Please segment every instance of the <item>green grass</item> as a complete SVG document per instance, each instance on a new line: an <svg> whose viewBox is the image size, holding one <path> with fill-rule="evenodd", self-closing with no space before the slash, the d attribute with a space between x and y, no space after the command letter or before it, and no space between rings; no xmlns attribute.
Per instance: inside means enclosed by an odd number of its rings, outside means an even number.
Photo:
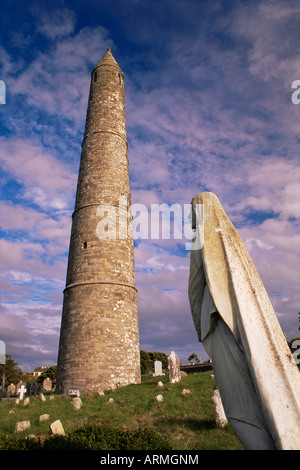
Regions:
<svg viewBox="0 0 300 470"><path fill-rule="evenodd" d="M130 432L136 432L140 428L154 429L170 445L172 450L228 450L243 449L229 425L224 429L216 428L211 398L215 384L209 371L186 376L178 384L169 384L167 377L147 377L143 379L141 384L121 388L111 392L106 392L104 397L96 394L92 396L85 395L81 397L83 404L82 410L75 411L71 403L71 398L63 396L55 396L55 400L49 400L49 395L46 402L42 403L38 397L31 397L29 406L24 407L21 401L17 406L14 401L0 401L0 450L6 440L14 443L31 434L46 440L51 436L49 425L58 418L61 422L67 435L83 427L94 425L99 426L104 425ZM29 420L31 424L30 428L16 435L14 430L16 421ZM50 415L50 421L39 422L39 416L46 413ZM184 388L191 390L191 395L181 396ZM157 402L156 397L159 394L163 395L163 402ZM157 383L160 379L164 384L164 388L158 388ZM113 398L114 403L108 403L109 398ZM10 410L14 410L14 414L9 414Z"/></svg>

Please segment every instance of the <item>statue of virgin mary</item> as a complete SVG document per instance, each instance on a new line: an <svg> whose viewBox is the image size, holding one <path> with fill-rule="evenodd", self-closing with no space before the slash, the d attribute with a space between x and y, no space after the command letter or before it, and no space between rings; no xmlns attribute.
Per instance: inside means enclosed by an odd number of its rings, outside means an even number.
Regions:
<svg viewBox="0 0 300 470"><path fill-rule="evenodd" d="M194 324L199 338L212 361L216 381L228 421L246 450L300 450L300 375L267 293L253 262L239 234L227 216L216 195L205 191L195 196L192 201L192 225L196 232L190 255L189 298Z"/></svg>

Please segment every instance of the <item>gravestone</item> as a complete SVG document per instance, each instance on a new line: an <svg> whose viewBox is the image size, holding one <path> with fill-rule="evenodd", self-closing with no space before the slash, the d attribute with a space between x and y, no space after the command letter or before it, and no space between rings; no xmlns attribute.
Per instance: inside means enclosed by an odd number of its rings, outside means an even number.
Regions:
<svg viewBox="0 0 300 470"><path fill-rule="evenodd" d="M24 385L26 384L22 381L21 381L17 383L16 388L16 393L19 393L19 389L20 389L22 385Z"/></svg>
<svg viewBox="0 0 300 470"><path fill-rule="evenodd" d="M82 407L82 402L80 397L74 397L72 401L72 404L75 410L76 411L80 410Z"/></svg>
<svg viewBox="0 0 300 470"><path fill-rule="evenodd" d="M25 385L27 392L27 394L31 395L31 384L27 382L26 381Z"/></svg>
<svg viewBox="0 0 300 470"><path fill-rule="evenodd" d="M52 434L57 435L65 435L65 433L64 429L60 420L57 420L51 424L50 427Z"/></svg>
<svg viewBox="0 0 300 470"><path fill-rule="evenodd" d="M20 395L19 394L19 399L22 400L23 400L24 396L24 395L27 391L27 390L24 385L23 383L20 388L17 389L19 390L17 390Z"/></svg>
<svg viewBox="0 0 300 470"><path fill-rule="evenodd" d="M30 401L30 398L28 397L27 396L24 400L23 405L24 407L29 405Z"/></svg>
<svg viewBox="0 0 300 470"><path fill-rule="evenodd" d="M159 376L164 375L162 371L162 362L157 360L155 361L154 362L154 372L153 376Z"/></svg>
<svg viewBox="0 0 300 470"><path fill-rule="evenodd" d="M13 397L16 393L16 387L12 382L7 388L7 392L10 393L11 397L13 394Z"/></svg>
<svg viewBox="0 0 300 470"><path fill-rule="evenodd" d="M215 414L215 418L216 426L219 428L223 428L227 425L228 421L224 411L223 405L219 391L220 390L216 390L213 392L212 401Z"/></svg>
<svg viewBox="0 0 300 470"><path fill-rule="evenodd" d="M41 386L38 382L34 382L31 387L31 395L37 396L40 392Z"/></svg>
<svg viewBox="0 0 300 470"><path fill-rule="evenodd" d="M174 351L172 351L170 355L168 357L168 364L169 382L171 383L175 383L181 381L180 361L179 360L178 356L176 355Z"/></svg>
<svg viewBox="0 0 300 470"><path fill-rule="evenodd" d="M43 382L43 389L46 391L51 391L52 389L52 382L50 378L48 376Z"/></svg>

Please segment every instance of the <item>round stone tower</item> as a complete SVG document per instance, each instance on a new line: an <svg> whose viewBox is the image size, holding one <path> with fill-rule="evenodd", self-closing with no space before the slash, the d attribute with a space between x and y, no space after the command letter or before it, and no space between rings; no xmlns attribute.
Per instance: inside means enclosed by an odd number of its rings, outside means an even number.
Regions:
<svg viewBox="0 0 300 470"><path fill-rule="evenodd" d="M69 393L69 389L77 389L82 393L104 390L140 382L140 359L137 302L137 294L135 282L133 243L131 231L132 220L129 210L131 202L130 193L127 148L124 85L124 76L108 47L108 51L92 72L89 98L79 173L75 207L73 215L66 283L64 297L58 359L56 393Z"/></svg>

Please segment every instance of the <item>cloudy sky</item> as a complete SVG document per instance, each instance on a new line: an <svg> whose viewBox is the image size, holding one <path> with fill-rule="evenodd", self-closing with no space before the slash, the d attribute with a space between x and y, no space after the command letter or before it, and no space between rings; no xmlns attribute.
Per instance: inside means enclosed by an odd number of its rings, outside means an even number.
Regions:
<svg viewBox="0 0 300 470"><path fill-rule="evenodd" d="M236 0L67 0L36 1L2 0L0 8L0 79L6 84L6 104L0 104L0 283L1 293L0 316L0 339L6 343L7 352L26 370L56 363L62 304L62 294L65 284L69 239L89 89L90 73L109 46L125 75L126 106L132 202L145 204L150 211L151 204L188 204L195 194L208 189L216 194L241 235L257 267L288 341L298 335L298 314L300 310L299 227L300 204L299 193L300 105L292 103L293 82L300 79L300 1ZM185 238L175 239L135 240L135 255L141 348L150 351L176 352L184 363L192 352L206 358L193 326L187 295L189 256Z"/></svg>

